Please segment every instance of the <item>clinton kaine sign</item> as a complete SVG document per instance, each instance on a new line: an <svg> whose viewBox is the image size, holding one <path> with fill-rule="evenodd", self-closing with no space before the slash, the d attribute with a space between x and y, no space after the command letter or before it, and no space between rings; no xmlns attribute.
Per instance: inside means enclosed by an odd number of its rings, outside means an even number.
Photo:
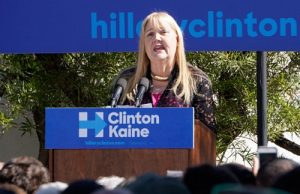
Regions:
<svg viewBox="0 0 300 194"><path fill-rule="evenodd" d="M219 51L248 50L259 51L300 50L300 0L204 0L189 0L185 1L177 0L154 0L150 1L140 0L97 0L93 1L81 0L31 0L27 1L17 0L1 0L0 5L0 53L55 53L78 52L110 52L137 51L141 22L146 15L153 11L167 11L176 19L183 31L187 50L192 51L199 50L205 51L214 50Z"/></svg>
<svg viewBox="0 0 300 194"><path fill-rule="evenodd" d="M173 107L163 108L131 108L46 108L46 133L45 144L47 149L86 149L109 148L193 148L194 144L194 108L177 108Z"/></svg>

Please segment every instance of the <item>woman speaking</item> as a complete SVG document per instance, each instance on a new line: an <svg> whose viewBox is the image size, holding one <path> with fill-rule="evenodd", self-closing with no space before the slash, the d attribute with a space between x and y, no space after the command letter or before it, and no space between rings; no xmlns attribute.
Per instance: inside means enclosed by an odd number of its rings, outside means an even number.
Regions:
<svg viewBox="0 0 300 194"><path fill-rule="evenodd" d="M180 27L172 16L165 12L153 12L144 19L141 31L139 45L138 61L136 66L126 69L120 73L117 80L121 78L127 80L127 84L120 99L120 104L125 105L135 105L136 102L138 89L141 79L146 78L149 82L149 89L145 85L146 89L144 94L141 100L141 104L151 103L153 107L194 107L195 118L201 121L212 130L215 131L215 123L214 110L212 95L212 89L210 80L204 72L198 68L193 66L186 61L185 51L183 37Z"/></svg>

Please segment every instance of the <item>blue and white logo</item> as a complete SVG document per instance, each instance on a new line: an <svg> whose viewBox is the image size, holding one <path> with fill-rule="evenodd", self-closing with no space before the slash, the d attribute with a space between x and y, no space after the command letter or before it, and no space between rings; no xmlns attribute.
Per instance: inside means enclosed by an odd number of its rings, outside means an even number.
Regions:
<svg viewBox="0 0 300 194"><path fill-rule="evenodd" d="M79 137L84 138L88 137L88 130L94 130L95 132L95 137L104 137L104 130L103 130L106 125L106 123L104 120L104 116L103 112L95 112L95 119L93 120L88 120L88 113L86 112L79 112Z"/></svg>
<svg viewBox="0 0 300 194"><path fill-rule="evenodd" d="M110 148L193 148L193 133L194 123L193 114L194 116L193 108L177 108L173 107L165 108L67 108L46 108L46 140L45 145L46 149L87 149Z"/></svg>

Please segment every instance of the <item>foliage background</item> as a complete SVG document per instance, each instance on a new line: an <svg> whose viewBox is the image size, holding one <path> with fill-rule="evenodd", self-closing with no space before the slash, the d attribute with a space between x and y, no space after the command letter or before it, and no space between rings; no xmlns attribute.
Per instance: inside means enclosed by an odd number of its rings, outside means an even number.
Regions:
<svg viewBox="0 0 300 194"><path fill-rule="evenodd" d="M39 159L47 164L48 154L44 147L44 111L45 107L97 107L107 105L111 92L111 84L114 78L123 68L134 65L136 60L136 53L70 53L68 54L37 54L15 55L0 55L0 96L5 96L8 102L3 104L5 108L0 114L0 131L4 132L12 127L16 127L24 133L37 133L40 144ZM186 54L189 62L205 71L212 80L213 85L217 125L217 150L220 162L226 160L222 154L229 146L236 146L236 154L250 161L253 153L249 153L243 144L232 145L233 140L238 136L245 133L256 134L257 111L256 104L256 52L191 52ZM300 156L300 147L284 139L283 133L287 131L295 132L300 135L300 113L299 109L300 103L300 53L294 52L267 52L268 114L268 138ZM24 111L29 111L33 116L25 119L21 126L14 125L14 119L24 115Z"/></svg>

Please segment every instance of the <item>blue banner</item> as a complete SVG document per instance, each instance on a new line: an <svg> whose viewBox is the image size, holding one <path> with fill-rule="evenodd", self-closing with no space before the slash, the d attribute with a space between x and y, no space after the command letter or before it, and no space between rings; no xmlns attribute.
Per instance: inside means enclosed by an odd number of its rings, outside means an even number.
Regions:
<svg viewBox="0 0 300 194"><path fill-rule="evenodd" d="M116 149L131 148L193 148L194 142L194 112L193 108L46 108L46 126L45 145L46 149L87 149L110 148Z"/></svg>
<svg viewBox="0 0 300 194"><path fill-rule="evenodd" d="M78 0L0 0L0 53L58 53L81 52L114 52L137 51L140 28L142 19L152 11L167 11L176 19L184 34L187 51L276 51L287 50L300 51L300 0L294 0L208 0L154 0L150 1L138 0L101 0L94 1Z"/></svg>

